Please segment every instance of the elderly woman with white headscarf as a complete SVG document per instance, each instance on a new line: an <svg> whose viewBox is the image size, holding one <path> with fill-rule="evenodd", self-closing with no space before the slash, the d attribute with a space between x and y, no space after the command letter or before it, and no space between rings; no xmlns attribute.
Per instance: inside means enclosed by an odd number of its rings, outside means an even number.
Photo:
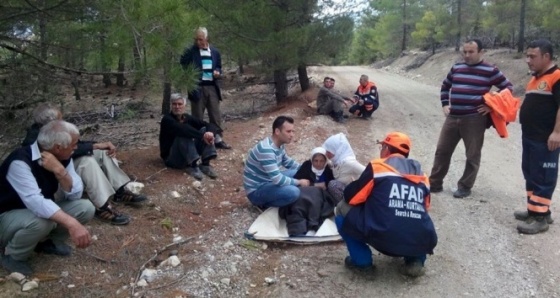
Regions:
<svg viewBox="0 0 560 298"><path fill-rule="evenodd" d="M320 146L311 151L311 158L303 163L294 177L296 179L306 179L310 181L310 186L299 187L300 191L300 196L293 204L279 208L279 216L286 220L288 232L290 236L313 236L325 219L333 215L334 208L338 202L335 198L328 193L327 188L328 183L334 180L332 169L327 163L326 150Z"/></svg>
<svg viewBox="0 0 560 298"><path fill-rule="evenodd" d="M340 201L343 197L343 191L346 185L360 177L361 173L365 170L365 166L358 162L349 142L343 133L339 133L329 137L324 143L322 147L326 150L326 155L331 161L333 165L333 171L335 180L331 181L328 185L328 191Z"/></svg>

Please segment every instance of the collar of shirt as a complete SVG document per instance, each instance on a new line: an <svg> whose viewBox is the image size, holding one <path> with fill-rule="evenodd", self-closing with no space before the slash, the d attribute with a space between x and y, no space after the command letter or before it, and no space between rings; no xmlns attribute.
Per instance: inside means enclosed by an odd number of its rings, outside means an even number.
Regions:
<svg viewBox="0 0 560 298"><path fill-rule="evenodd" d="M41 154L37 141L36 141L31 145L32 157L32 161L34 161L41 158Z"/></svg>

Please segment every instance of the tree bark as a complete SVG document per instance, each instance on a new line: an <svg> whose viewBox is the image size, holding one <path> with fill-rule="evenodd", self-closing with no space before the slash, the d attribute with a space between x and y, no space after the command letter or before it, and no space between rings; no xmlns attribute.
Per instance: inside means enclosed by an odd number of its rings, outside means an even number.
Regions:
<svg viewBox="0 0 560 298"><path fill-rule="evenodd" d="M520 22L518 41L518 50L517 48L518 53L522 53L524 50L525 29L526 4L527 0L521 0Z"/></svg>
<svg viewBox="0 0 560 298"><path fill-rule="evenodd" d="M460 49L461 38L462 24L461 16L462 6L462 0L457 0L457 30L455 46L455 50L457 53Z"/></svg>
<svg viewBox="0 0 560 298"><path fill-rule="evenodd" d="M287 71L283 69L281 70L275 70L274 73L275 93L275 97L278 105L279 104L286 99L285 98L288 96Z"/></svg>
<svg viewBox="0 0 560 298"><path fill-rule="evenodd" d="M116 76L116 81L117 86L122 87L125 85L125 79L124 75L125 67L125 60L124 55L122 55L119 57L118 64L118 73Z"/></svg>
<svg viewBox="0 0 560 298"><path fill-rule="evenodd" d="M403 0L402 16L402 20L403 24L402 23L403 31L401 47L401 52L403 52L406 50L406 46L407 28L407 19L406 21L407 15L406 7L407 5L407 1L405 0Z"/></svg>
<svg viewBox="0 0 560 298"><path fill-rule="evenodd" d="M302 63L301 62L297 69L298 73L298 77L299 79L300 85L302 92L303 92L309 89L310 88L310 84L308 75L306 67L306 65Z"/></svg>

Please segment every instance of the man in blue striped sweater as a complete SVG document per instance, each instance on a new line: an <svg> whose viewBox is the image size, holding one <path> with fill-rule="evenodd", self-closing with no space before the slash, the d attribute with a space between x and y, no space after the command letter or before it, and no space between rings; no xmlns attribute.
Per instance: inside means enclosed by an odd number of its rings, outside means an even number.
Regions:
<svg viewBox="0 0 560 298"><path fill-rule="evenodd" d="M487 127L487 115L491 110L484 102L483 95L487 93L495 86L500 90L507 88L511 90L513 85L509 81L496 66L484 62L482 58L483 48L480 40L473 39L466 42L463 46L463 54L464 62L458 63L453 66L442 84L441 91L441 102L446 119L440 133L430 178L430 189L432 193L441 192L443 188L443 180L448 172L452 155L461 138L465 146L466 156L466 165L462 176L458 182L458 189L452 194L456 198L462 198L470 196L479 168L485 131Z"/></svg>
<svg viewBox="0 0 560 298"><path fill-rule="evenodd" d="M287 155L284 144L288 144L292 141L294 134L294 122L293 118L286 116L279 116L274 120L272 128L273 132L272 136L266 138L258 143L249 151L245 165L243 178L244 188L251 203L261 208L276 207L282 207L290 204L297 200L300 194L299 186L310 186L310 181L306 179L294 179L293 177L297 171L300 165ZM285 170L279 170L282 166Z"/></svg>

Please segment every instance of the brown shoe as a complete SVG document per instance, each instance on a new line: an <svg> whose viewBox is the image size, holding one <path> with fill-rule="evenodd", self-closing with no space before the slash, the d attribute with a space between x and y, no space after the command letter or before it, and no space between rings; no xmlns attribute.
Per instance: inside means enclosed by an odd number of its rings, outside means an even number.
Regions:
<svg viewBox="0 0 560 298"><path fill-rule="evenodd" d="M127 215L120 213L114 209L113 208L109 203L106 203L103 207L99 208L96 209L95 214L95 218L96 218L102 221L110 223L114 225L126 225L130 222L130 218Z"/></svg>
<svg viewBox="0 0 560 298"><path fill-rule="evenodd" d="M138 205L147 200L147 197L142 195L136 194L130 191L125 188L125 185L122 185L116 192L112 197L112 201L115 203L119 204L132 205Z"/></svg>

